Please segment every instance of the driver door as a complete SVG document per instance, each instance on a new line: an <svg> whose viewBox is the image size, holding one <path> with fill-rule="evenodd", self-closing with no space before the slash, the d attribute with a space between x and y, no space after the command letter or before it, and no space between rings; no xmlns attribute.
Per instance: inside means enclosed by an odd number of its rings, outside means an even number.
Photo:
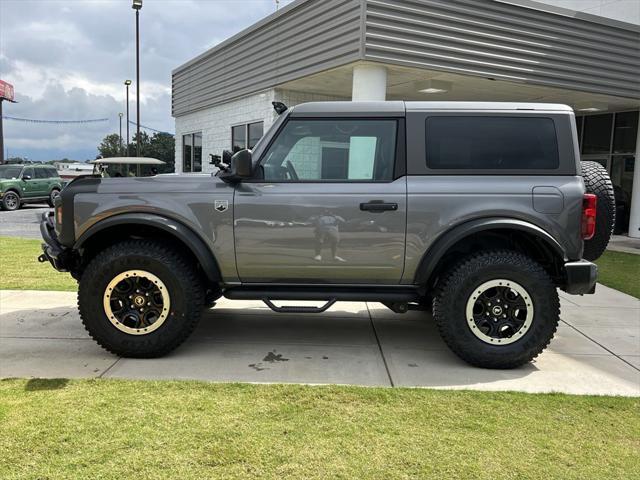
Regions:
<svg viewBox="0 0 640 480"><path fill-rule="evenodd" d="M263 179L239 183L235 193L234 210L234 227L238 273L242 282L398 284L401 279L404 261L406 218L406 177L399 174L397 162L405 162L397 143L404 140L402 119L308 119L289 119L260 161Z"/></svg>
<svg viewBox="0 0 640 480"><path fill-rule="evenodd" d="M33 167L24 167L22 174L22 182L23 198L30 198L42 196L41 191L42 189L40 185L42 182L35 177L35 172Z"/></svg>

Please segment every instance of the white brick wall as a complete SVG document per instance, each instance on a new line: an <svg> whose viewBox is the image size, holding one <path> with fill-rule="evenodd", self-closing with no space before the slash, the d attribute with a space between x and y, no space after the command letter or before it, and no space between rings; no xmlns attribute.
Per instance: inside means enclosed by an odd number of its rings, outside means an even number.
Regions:
<svg viewBox="0 0 640 480"><path fill-rule="evenodd" d="M209 154L215 154L220 155L224 149L231 150L231 126L258 121L264 121L265 132L276 118L271 103L275 97L272 89L263 92L248 96L220 105L183 116L176 117L176 172L182 172L182 135L197 132L202 132L203 152L203 172L211 172L216 169L209 163L210 159Z"/></svg>
<svg viewBox="0 0 640 480"><path fill-rule="evenodd" d="M203 152L203 172L211 172L216 169L209 163L209 154L215 154L220 155L224 149L231 150L231 127L235 125L263 121L265 133L270 127L278 114L274 112L271 102L275 100L283 102L289 106L312 101L349 100L341 97L332 97L317 94L276 89L270 89L263 92L247 96L227 103L175 118L176 126L176 172L182 172L182 135L191 133L202 132Z"/></svg>
<svg viewBox="0 0 640 480"><path fill-rule="evenodd" d="M536 1L559 7L566 8L582 12L635 24L640 26L640 0L538 0Z"/></svg>

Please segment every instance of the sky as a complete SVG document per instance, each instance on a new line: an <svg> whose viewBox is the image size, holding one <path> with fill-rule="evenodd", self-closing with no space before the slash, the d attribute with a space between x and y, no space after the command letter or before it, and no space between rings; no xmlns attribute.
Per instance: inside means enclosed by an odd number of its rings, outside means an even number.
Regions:
<svg viewBox="0 0 640 480"><path fill-rule="evenodd" d="M108 122L73 125L38 124L4 120L4 145L9 157L19 156L38 161L66 158L83 161L96 158L98 144L105 135L119 131L118 112L125 112L125 79L135 80L135 14L130 0L0 0L0 78L14 85L16 103L3 102L3 115L13 117L50 120L75 120L109 118ZM163 131L174 133L174 120L171 115L171 71L185 62L275 11L276 0L144 0L140 16L141 124ZM135 122L135 83L130 86L130 119ZM281 8L293 0L280 0ZM136 128L132 124L130 136Z"/></svg>

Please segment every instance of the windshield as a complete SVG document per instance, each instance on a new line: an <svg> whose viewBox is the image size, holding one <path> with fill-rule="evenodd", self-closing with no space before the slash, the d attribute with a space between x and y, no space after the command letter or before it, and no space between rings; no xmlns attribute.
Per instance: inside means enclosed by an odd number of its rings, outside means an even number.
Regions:
<svg viewBox="0 0 640 480"><path fill-rule="evenodd" d="M0 179L15 179L19 177L22 170L22 166L8 166L0 166Z"/></svg>

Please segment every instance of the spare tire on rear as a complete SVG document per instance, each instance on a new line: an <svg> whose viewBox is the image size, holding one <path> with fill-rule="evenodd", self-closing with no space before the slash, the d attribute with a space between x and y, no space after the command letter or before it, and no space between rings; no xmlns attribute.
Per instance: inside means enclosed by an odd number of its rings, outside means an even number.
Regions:
<svg viewBox="0 0 640 480"><path fill-rule="evenodd" d="M585 240L583 258L591 261L595 261L604 253L614 229L615 225L616 209L616 205L613 186L610 178L606 170L601 164L591 161L581 161L583 179L585 184L586 192L597 196L596 222L596 227L594 236L589 240Z"/></svg>

